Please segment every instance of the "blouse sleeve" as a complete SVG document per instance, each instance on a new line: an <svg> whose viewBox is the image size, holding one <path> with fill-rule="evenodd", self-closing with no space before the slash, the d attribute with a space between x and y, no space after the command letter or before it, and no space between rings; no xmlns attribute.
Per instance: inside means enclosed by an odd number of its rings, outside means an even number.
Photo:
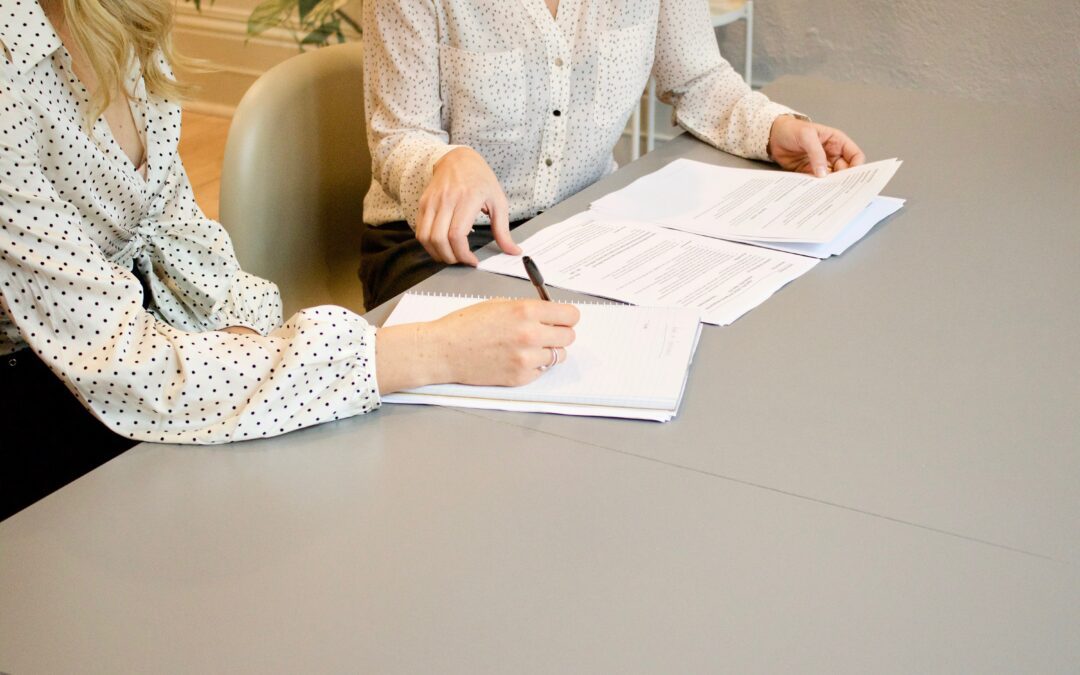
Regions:
<svg viewBox="0 0 1080 675"><path fill-rule="evenodd" d="M459 146L449 144L449 134L442 128L437 23L432 3L419 0L368 0L363 7L364 50L364 84L369 143L373 160L374 177L390 197L397 200L407 221L414 227L421 197L431 178L434 164L448 152Z"/></svg>
<svg viewBox="0 0 1080 675"><path fill-rule="evenodd" d="M35 121L25 106L0 88L0 301L25 341L94 415L117 433L138 440L184 443L216 443L268 436L372 410L380 404L375 375L375 330L360 317L336 306L305 309L265 336L239 335L215 331L185 332L155 318L142 307L142 285L130 271L109 261L84 233L77 208L60 198L42 171L33 139Z"/></svg>
<svg viewBox="0 0 1080 675"><path fill-rule="evenodd" d="M161 193L169 196L157 217L160 223L184 224L200 234L195 238L206 243L207 259L218 264L211 264L181 247L166 248L160 253L182 264L170 265L173 276L165 274L156 265L144 263L152 297L151 310L158 318L175 327L196 332L236 326L249 328L265 336L282 324L280 295L275 284L241 270L228 235L220 223L207 218L198 205L179 154L172 151L168 177ZM181 290L201 278L205 279L209 273L228 290L218 303L208 304L195 301ZM216 275L207 270L216 268Z"/></svg>
<svg viewBox="0 0 1080 675"><path fill-rule="evenodd" d="M654 71L660 99L674 106L676 122L699 138L726 152L753 159L768 160L767 146L773 121L782 114L798 114L786 107L770 101L765 95L751 89L720 54L709 16L707 3L700 0L661 0Z"/></svg>

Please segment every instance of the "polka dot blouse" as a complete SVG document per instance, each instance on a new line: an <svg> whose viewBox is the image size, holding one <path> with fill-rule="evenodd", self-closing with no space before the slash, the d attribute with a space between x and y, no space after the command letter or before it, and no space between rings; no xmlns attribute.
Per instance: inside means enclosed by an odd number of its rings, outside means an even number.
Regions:
<svg viewBox="0 0 1080 675"><path fill-rule="evenodd" d="M221 225L202 216L177 153L181 119L178 105L148 95L136 66L126 82L133 96L132 111L146 150L145 178L121 150L103 119L86 124L87 93L73 73L70 57L35 0L0 0L0 310L0 354L4 357L28 345L60 377L85 406L114 431L137 440L188 443L215 443L273 435L370 410L380 405L375 376L375 332L362 318L339 307L318 307L299 312L282 325L279 293L273 284L240 271L228 237ZM241 325L258 331L258 336L227 334L216 329Z"/></svg>
<svg viewBox="0 0 1080 675"><path fill-rule="evenodd" d="M509 199L511 221L533 216L585 188L615 168L612 152L652 73L657 79L659 98L674 106L676 123L715 147L744 157L767 159L766 146L773 119L791 111L754 92L719 54L706 0L560 0L556 19L541 0L371 0L364 8L366 108L375 179L365 202L365 218L371 225L407 219L414 226L419 200L430 179L434 163L455 146L469 146L478 151L495 171Z"/></svg>

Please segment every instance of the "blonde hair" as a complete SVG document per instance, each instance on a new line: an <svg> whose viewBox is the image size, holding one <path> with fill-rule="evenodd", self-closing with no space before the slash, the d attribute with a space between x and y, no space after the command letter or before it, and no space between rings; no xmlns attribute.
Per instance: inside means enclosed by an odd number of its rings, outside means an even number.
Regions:
<svg viewBox="0 0 1080 675"><path fill-rule="evenodd" d="M171 37L174 19L174 0L62 0L66 26L84 54L98 82L91 98L90 118L95 119L107 108L119 91L128 94L125 81L132 58L136 59L149 94L172 99L182 99L189 89L171 76L171 69L189 62L175 52ZM159 51L167 65L163 67L156 56Z"/></svg>

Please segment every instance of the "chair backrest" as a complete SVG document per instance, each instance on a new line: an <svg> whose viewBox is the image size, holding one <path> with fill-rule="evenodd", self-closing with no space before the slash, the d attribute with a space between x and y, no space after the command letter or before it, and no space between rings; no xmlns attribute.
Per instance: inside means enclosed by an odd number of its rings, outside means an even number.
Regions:
<svg viewBox="0 0 1080 675"><path fill-rule="evenodd" d="M371 182L371 160L367 142L363 101L362 50L359 44L341 44L301 54L272 68L258 79L239 103L229 131L221 177L220 220L231 237L242 268L277 283L281 291L286 317L300 308L321 304L337 304L356 311L363 311L362 289L357 274L360 258L359 236L363 198Z"/></svg>

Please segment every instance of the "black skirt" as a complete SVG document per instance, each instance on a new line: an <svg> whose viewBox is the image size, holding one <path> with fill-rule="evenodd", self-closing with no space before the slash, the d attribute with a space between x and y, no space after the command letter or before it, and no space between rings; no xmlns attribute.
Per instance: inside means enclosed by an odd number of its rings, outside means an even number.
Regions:
<svg viewBox="0 0 1080 675"><path fill-rule="evenodd" d="M3 448L0 452L0 519L4 519L115 457L138 443L113 432L91 414L44 363L29 348L0 357L0 428L3 434Z"/></svg>
<svg viewBox="0 0 1080 675"><path fill-rule="evenodd" d="M365 308L370 310L421 282L447 266L432 259L416 239L413 231L407 222L400 221L376 226L362 225L361 234L362 259L359 274L363 287ZM478 226L468 236L470 249L475 251L494 240L489 226ZM510 224L511 231L526 221L520 221Z"/></svg>

